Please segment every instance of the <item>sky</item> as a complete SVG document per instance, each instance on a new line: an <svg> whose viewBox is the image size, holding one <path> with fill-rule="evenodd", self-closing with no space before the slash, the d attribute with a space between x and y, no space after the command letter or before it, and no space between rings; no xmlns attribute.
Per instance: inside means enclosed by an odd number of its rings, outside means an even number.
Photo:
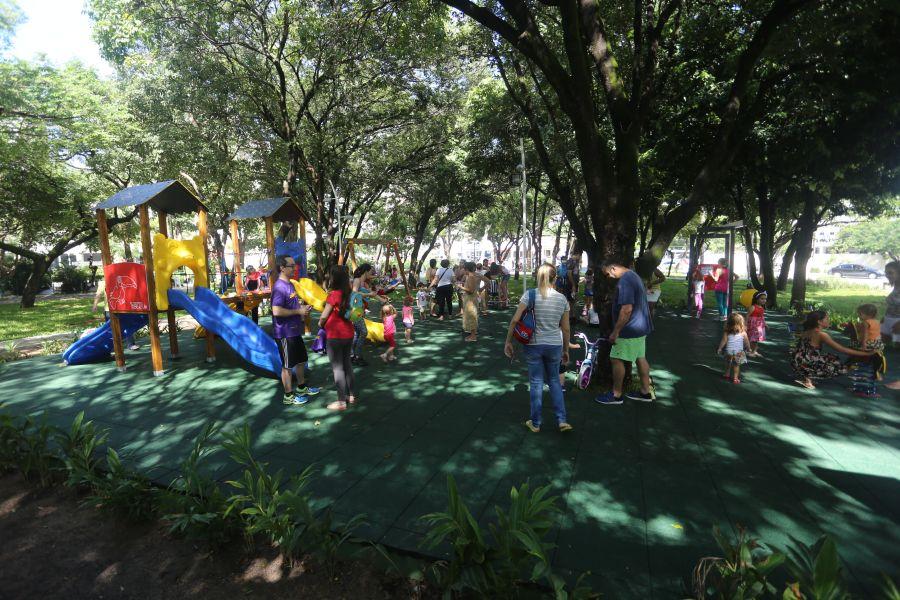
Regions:
<svg viewBox="0 0 900 600"><path fill-rule="evenodd" d="M95 68L104 78L113 74L113 68L101 58L98 47L91 37L91 21L84 12L84 0L18 0L17 4L25 14L26 21L17 27L12 42L12 46L7 54L24 59L33 59L38 54L45 53L50 61L58 65L75 58L79 59L85 64Z"/></svg>

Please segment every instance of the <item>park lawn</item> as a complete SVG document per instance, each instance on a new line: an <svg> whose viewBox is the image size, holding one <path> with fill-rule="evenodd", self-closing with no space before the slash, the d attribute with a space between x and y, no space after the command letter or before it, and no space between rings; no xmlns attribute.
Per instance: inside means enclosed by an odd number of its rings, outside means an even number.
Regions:
<svg viewBox="0 0 900 600"><path fill-rule="evenodd" d="M879 318L884 315L886 297L889 290L842 282L811 282L807 285L807 303L822 303L835 323L843 322L855 318L857 305L871 303L878 307ZM662 284L661 304L671 307L683 307L686 300L687 284L681 275L674 275ZM779 306L786 307L789 303L791 292L791 284L788 284L786 291L778 293ZM714 294L709 290L705 296L704 304L706 308L714 309L716 305ZM738 280L735 285L735 302L740 292L749 286L749 280Z"/></svg>
<svg viewBox="0 0 900 600"><path fill-rule="evenodd" d="M50 334L80 331L89 327L95 327L99 320L91 313L92 297L82 298L50 299L38 299L34 308L23 309L17 304L0 304L0 341Z"/></svg>

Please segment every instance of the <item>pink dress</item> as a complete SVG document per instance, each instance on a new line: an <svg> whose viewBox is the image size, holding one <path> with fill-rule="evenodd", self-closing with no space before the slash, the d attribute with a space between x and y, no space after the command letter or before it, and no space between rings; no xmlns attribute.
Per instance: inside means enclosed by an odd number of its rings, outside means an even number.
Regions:
<svg viewBox="0 0 900 600"><path fill-rule="evenodd" d="M765 311L763 307L758 305L753 305L750 311L748 321L748 336L751 342L756 342L765 341L766 337L765 338L766 325L764 315Z"/></svg>
<svg viewBox="0 0 900 600"><path fill-rule="evenodd" d="M402 321L405 327L410 328L414 325L413 306L402 306Z"/></svg>

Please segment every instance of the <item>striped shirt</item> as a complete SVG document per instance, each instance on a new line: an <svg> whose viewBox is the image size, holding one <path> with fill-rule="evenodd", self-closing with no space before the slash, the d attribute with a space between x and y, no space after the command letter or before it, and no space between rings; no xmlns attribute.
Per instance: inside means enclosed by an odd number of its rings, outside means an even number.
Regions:
<svg viewBox="0 0 900 600"><path fill-rule="evenodd" d="M530 344L534 345L541 344L545 345L562 346L563 338L560 323L563 317L569 311L569 305L564 295L550 288L546 298L542 297L539 291L535 291L535 304L534 308L535 322L535 332ZM527 307L530 292L521 297L521 304Z"/></svg>

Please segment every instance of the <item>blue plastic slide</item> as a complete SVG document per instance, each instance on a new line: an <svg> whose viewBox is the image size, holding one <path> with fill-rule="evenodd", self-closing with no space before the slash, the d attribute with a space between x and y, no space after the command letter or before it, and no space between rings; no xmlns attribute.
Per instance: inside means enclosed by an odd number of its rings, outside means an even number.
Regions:
<svg viewBox="0 0 900 600"><path fill-rule="evenodd" d="M67 365L77 365L108 358L113 351L113 338L109 320L91 333L75 342L61 355ZM148 324L148 318L146 314L133 314L123 313L118 315L119 320L122 330L123 339L132 335L137 331Z"/></svg>
<svg viewBox="0 0 900 600"><path fill-rule="evenodd" d="M255 366L274 375L280 375L282 363L276 342L261 329L250 319L230 309L214 292L204 287L196 287L193 301L187 294L179 290L168 289L168 299L171 307L185 310L194 317L199 324L221 338L238 354L245 360Z"/></svg>

